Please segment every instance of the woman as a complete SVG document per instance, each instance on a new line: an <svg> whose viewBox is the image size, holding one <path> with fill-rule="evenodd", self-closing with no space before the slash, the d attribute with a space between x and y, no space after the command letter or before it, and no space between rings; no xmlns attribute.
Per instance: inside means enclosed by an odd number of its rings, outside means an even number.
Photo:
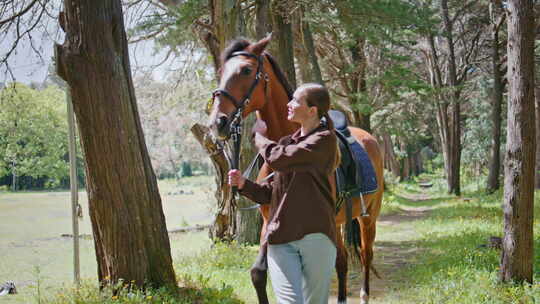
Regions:
<svg viewBox="0 0 540 304"><path fill-rule="evenodd" d="M263 204L270 204L270 215L264 239L268 244L268 265L273 287L279 303L307 303L311 304L328 303L329 288L336 256L335 194L331 186L330 181L339 159L336 136L333 132L333 125L328 116L330 101L328 90L320 84L305 84L297 89L288 105L288 119L301 125L300 129L293 134L280 139L277 143L268 139L259 133L255 133L255 145L267 163L276 173L272 179L260 184L255 183L242 177L241 172L237 170L229 170L229 185L238 187L241 194L256 202Z"/></svg>

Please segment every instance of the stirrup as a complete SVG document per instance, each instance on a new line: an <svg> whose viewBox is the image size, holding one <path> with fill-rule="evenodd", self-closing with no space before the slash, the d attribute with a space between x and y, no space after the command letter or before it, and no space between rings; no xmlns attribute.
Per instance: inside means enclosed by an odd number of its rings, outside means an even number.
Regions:
<svg viewBox="0 0 540 304"><path fill-rule="evenodd" d="M363 198L363 194L361 193L360 192L361 206L361 217L368 217L370 216L366 209L365 202Z"/></svg>

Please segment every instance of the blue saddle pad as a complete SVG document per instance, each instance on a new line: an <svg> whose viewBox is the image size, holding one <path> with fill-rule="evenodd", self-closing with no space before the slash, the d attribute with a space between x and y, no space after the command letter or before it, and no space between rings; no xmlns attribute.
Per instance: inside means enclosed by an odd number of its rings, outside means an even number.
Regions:
<svg viewBox="0 0 540 304"><path fill-rule="evenodd" d="M358 174L361 178L361 185L357 185L357 189L351 193L353 197L354 196L358 196L361 192L361 194L368 194L377 191L377 180L374 168L372 163L367 153L363 147L356 141L350 145L351 150L355 155L357 163L356 167Z"/></svg>

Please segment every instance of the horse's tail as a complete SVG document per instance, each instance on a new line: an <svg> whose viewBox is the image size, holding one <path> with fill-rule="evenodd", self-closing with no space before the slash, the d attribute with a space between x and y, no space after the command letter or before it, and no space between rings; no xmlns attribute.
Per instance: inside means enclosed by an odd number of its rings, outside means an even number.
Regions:
<svg viewBox="0 0 540 304"><path fill-rule="evenodd" d="M361 246L362 242L360 228L360 224L357 218L353 218L350 224L345 226L345 232L347 248L348 248L350 262L359 264L365 267L364 263L362 261L361 252ZM381 279L380 275L372 263L371 262L370 269L375 276L379 279Z"/></svg>
<svg viewBox="0 0 540 304"><path fill-rule="evenodd" d="M345 240L350 253L349 256L351 262L356 263L361 263L361 253L360 255L361 241L360 224L357 218L353 218L350 223L346 223L345 228Z"/></svg>

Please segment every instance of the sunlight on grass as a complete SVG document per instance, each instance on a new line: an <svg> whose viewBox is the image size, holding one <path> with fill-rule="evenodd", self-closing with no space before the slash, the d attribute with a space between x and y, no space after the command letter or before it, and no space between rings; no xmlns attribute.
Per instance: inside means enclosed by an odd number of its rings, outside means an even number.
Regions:
<svg viewBox="0 0 540 304"><path fill-rule="evenodd" d="M401 208L414 206L430 208L430 216L414 223L418 235L415 240L415 246L426 249L418 261L402 271L400 277L407 278L403 282L392 288L392 292L385 297L385 302L394 303L540 303L540 222L540 205L537 200L535 206L535 246L536 250L535 265L535 283L531 286L509 285L500 284L498 280L500 253L498 249L482 247L490 236L502 236L503 221L501 208L502 196L501 191L488 196L480 191L464 193L463 198L446 196L445 192L424 191L440 198L421 201L413 201L406 198L419 193L408 190L415 186L412 182L404 185L398 185L393 191L393 203Z"/></svg>

